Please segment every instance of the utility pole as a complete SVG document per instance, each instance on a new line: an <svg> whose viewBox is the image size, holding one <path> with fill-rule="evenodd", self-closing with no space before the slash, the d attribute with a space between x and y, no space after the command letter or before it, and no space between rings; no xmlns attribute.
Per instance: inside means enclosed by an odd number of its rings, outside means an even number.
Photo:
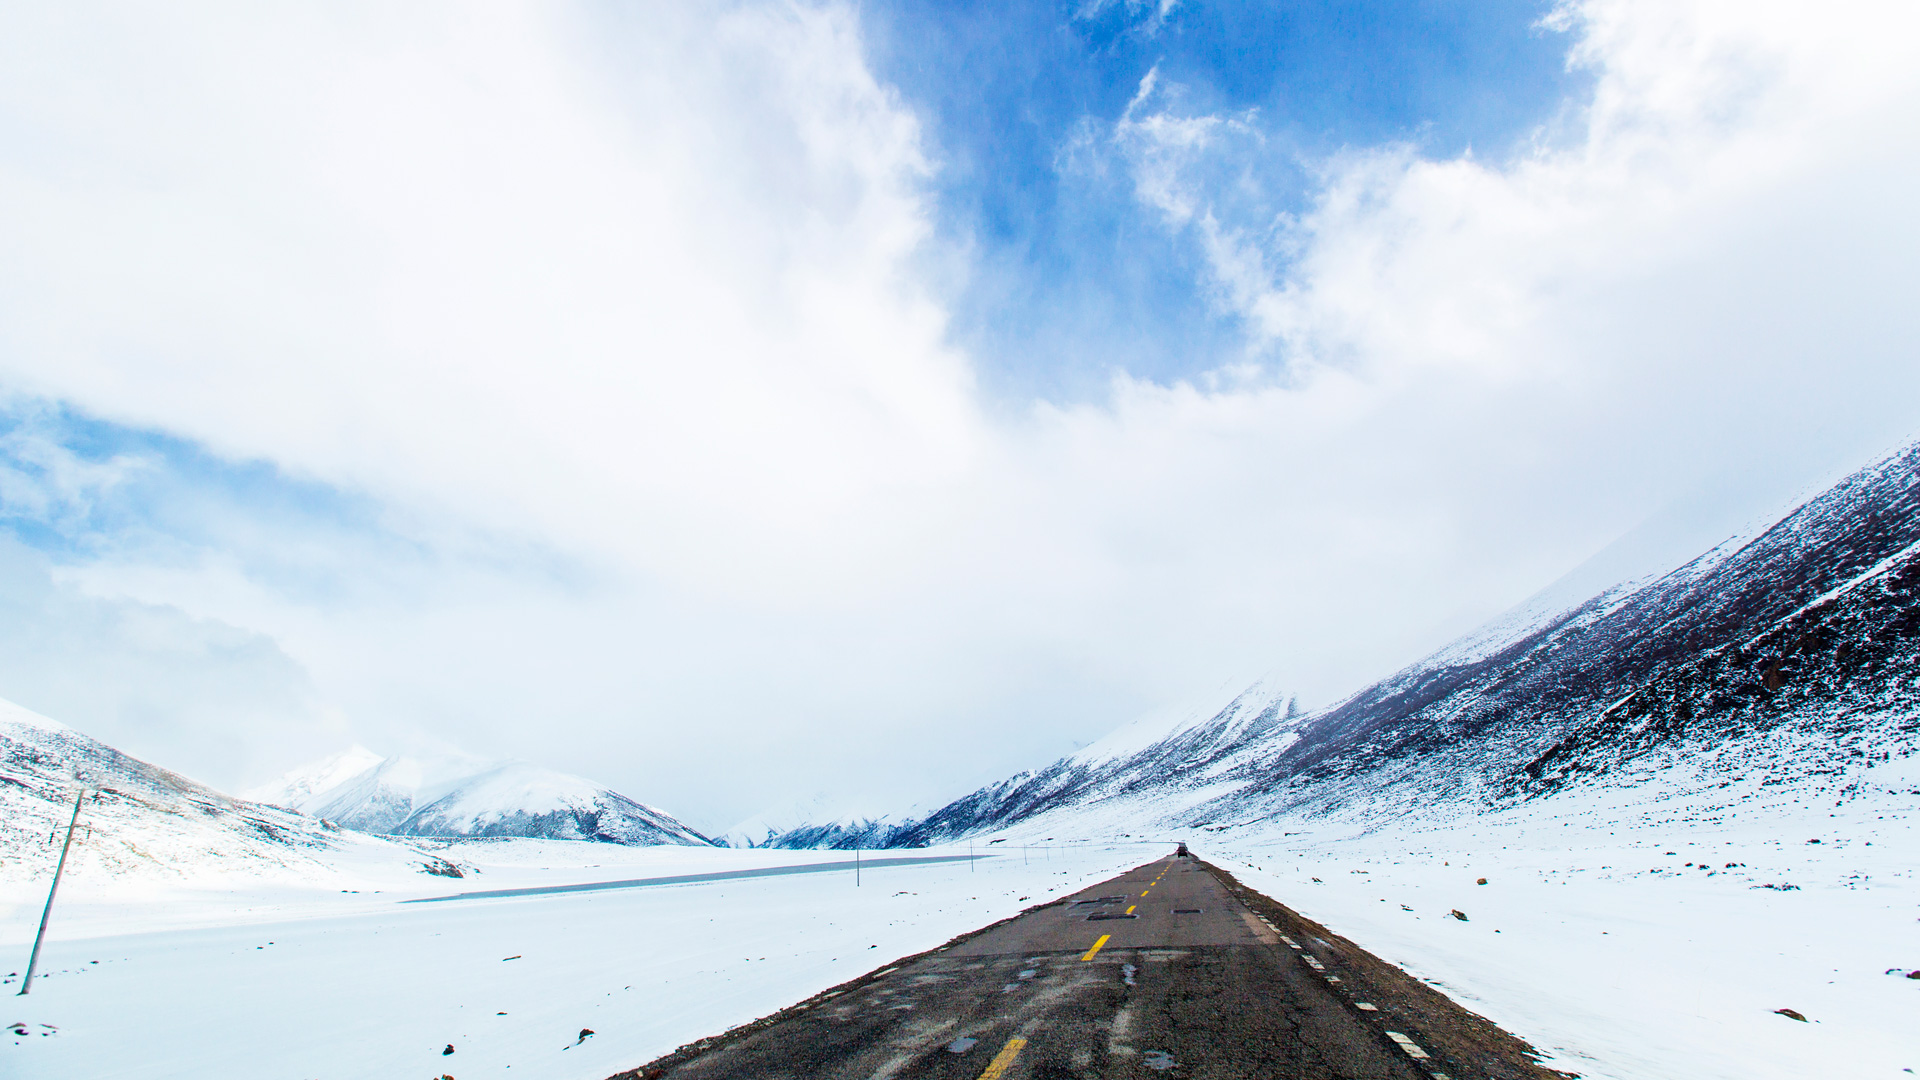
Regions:
<svg viewBox="0 0 1920 1080"><path fill-rule="evenodd" d="M970 874L974 869L974 843L970 837L969 842L969 864Z"/></svg>
<svg viewBox="0 0 1920 1080"><path fill-rule="evenodd" d="M860 848L856 846L856 887L860 886Z"/></svg>
<svg viewBox="0 0 1920 1080"><path fill-rule="evenodd" d="M30 989L55 895L63 872L86 790L84 783L77 792L74 807L46 904L44 908L23 982L18 996L25 996Z"/></svg>

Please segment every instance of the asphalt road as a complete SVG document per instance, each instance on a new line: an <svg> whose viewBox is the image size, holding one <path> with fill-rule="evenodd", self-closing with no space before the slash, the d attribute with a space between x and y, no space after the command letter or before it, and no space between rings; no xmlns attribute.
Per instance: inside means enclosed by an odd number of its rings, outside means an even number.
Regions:
<svg viewBox="0 0 1920 1080"><path fill-rule="evenodd" d="M644 1080L906 1080L1089 1080L1120 1077L1243 1078L1387 1078L1417 1080L1446 1077L1451 1066L1388 1024L1393 1013L1369 1007L1313 942L1281 932L1266 914L1255 913L1198 860L1168 857L782 1012L748 1029L692 1046L626 1075Z"/></svg>

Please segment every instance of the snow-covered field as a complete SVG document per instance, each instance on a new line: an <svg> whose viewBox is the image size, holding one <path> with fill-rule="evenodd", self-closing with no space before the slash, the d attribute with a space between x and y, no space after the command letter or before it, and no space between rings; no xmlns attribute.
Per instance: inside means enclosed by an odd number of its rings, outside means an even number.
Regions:
<svg viewBox="0 0 1920 1080"><path fill-rule="evenodd" d="M856 885L849 852L708 849L515 840L447 844L441 855L482 872L457 880L429 877L385 859L343 869L322 888L242 882L207 890L73 878L64 884L33 992L19 998L17 976L8 982L4 1021L24 1030L0 1050L0 1076L28 1078L219 1078L328 1080L369 1077L514 1077L596 1080L794 1001L1169 851L1169 844L1057 844L1025 851L983 847L978 861L869 868ZM582 893L421 904L397 901L464 891L688 874L844 860L846 871ZM0 971L22 972L43 892L9 885L0 914L0 946L12 957ZM958 849L880 853L886 857L967 853Z"/></svg>
<svg viewBox="0 0 1920 1080"><path fill-rule="evenodd" d="M1538 837L1539 827L1490 821L1467 828L1439 846L1419 836L1375 835L1359 842L1291 837L1236 849L1226 862L1249 882L1432 982L1455 999L1553 1053L1553 1066L1590 1077L1899 1077L1920 1069L1920 982L1903 976L1920 966L1920 885L1909 824L1835 818L1814 846L1768 829L1699 829L1681 838ZM1863 850L1866 843L1900 847L1905 854L1890 862ZM1805 1024L1774 1012L1782 1007L1804 1014ZM1758 887L1763 883L1795 885L1790 892Z"/></svg>

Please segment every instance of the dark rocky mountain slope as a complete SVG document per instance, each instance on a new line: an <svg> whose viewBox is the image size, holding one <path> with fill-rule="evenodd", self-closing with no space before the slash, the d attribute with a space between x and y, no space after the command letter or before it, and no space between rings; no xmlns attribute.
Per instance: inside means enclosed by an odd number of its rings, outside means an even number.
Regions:
<svg viewBox="0 0 1920 1080"><path fill-rule="evenodd" d="M1616 587L1572 607L1471 637L1318 713L1295 717L1273 696L1251 691L1209 720L1122 754L1097 747L984 788L891 832L885 841L905 847L1018 824L1043 813L1115 800L1149 799L1163 822L1189 825L1337 811L1384 815L1429 809L1509 806L1585 786L1634 784L1656 775L1705 788L1741 780L1795 782L1842 776L1848 763L1911 755L1920 722L1920 444L1850 476L1755 536L1730 542L1657 579Z"/></svg>

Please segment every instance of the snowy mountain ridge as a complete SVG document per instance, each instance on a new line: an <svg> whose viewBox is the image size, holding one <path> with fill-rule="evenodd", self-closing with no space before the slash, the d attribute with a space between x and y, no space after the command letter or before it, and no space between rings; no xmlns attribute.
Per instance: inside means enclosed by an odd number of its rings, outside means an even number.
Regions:
<svg viewBox="0 0 1920 1080"><path fill-rule="evenodd" d="M257 801L229 795L123 753L53 719L0 699L0 887L45 887L77 795L85 787L84 803L67 873L86 880L206 882L223 877L308 883L338 876L349 866L459 876L445 841L476 838L594 841L633 845L707 846L712 842L665 813L576 777L520 762L498 763L450 778L445 771L471 759L455 754L434 762L381 758L359 746L295 770L274 784L251 790ZM409 810L376 834L300 809L345 806L373 815L382 811L382 799L406 798ZM432 793L433 799L412 806L414 792Z"/></svg>
<svg viewBox="0 0 1920 1080"><path fill-rule="evenodd" d="M660 809L633 800L586 779L521 761L492 762L457 751L383 758L358 746L293 770L274 783L253 790L256 798L278 797L290 809L358 831L384 835L430 837L516 837L601 841L634 845L661 844L707 845L713 842Z"/></svg>
<svg viewBox="0 0 1920 1080"><path fill-rule="evenodd" d="M136 877L198 881L209 874L308 879L327 873L340 858L357 854L383 863L419 862L422 853L405 846L355 834L285 809L234 798L169 771L131 757L65 725L14 704L0 700L0 872L0 885L43 882L51 873L77 794L85 787L81 832L72 850L68 873L99 878Z"/></svg>
<svg viewBox="0 0 1920 1080"><path fill-rule="evenodd" d="M334 790L380 764L385 759L364 747L356 744L346 750L296 768L270 783L241 792L241 797L254 801L305 811L312 805L315 797Z"/></svg>
<svg viewBox="0 0 1920 1080"><path fill-rule="evenodd" d="M911 806L900 812L875 812L872 808L850 803L844 793L817 792L812 796L760 812L730 827L722 836L720 841L735 848L832 848L887 847L898 830L925 812L922 806Z"/></svg>
<svg viewBox="0 0 1920 1080"><path fill-rule="evenodd" d="M983 788L886 834L897 847L929 844L1065 813L1084 823L1090 814L1171 829L1332 815L1355 821L1458 817L1583 790L1659 783L1737 800L1754 797L1749 781L1848 797L1901 784L1898 762L1912 755L1920 725L1920 443L1855 473L1771 523L1715 546L1677 568L1599 590L1575 604L1547 591L1484 628L1330 707L1300 716L1268 689L1256 685L1204 723L1183 725L1141 747L1138 730Z"/></svg>

